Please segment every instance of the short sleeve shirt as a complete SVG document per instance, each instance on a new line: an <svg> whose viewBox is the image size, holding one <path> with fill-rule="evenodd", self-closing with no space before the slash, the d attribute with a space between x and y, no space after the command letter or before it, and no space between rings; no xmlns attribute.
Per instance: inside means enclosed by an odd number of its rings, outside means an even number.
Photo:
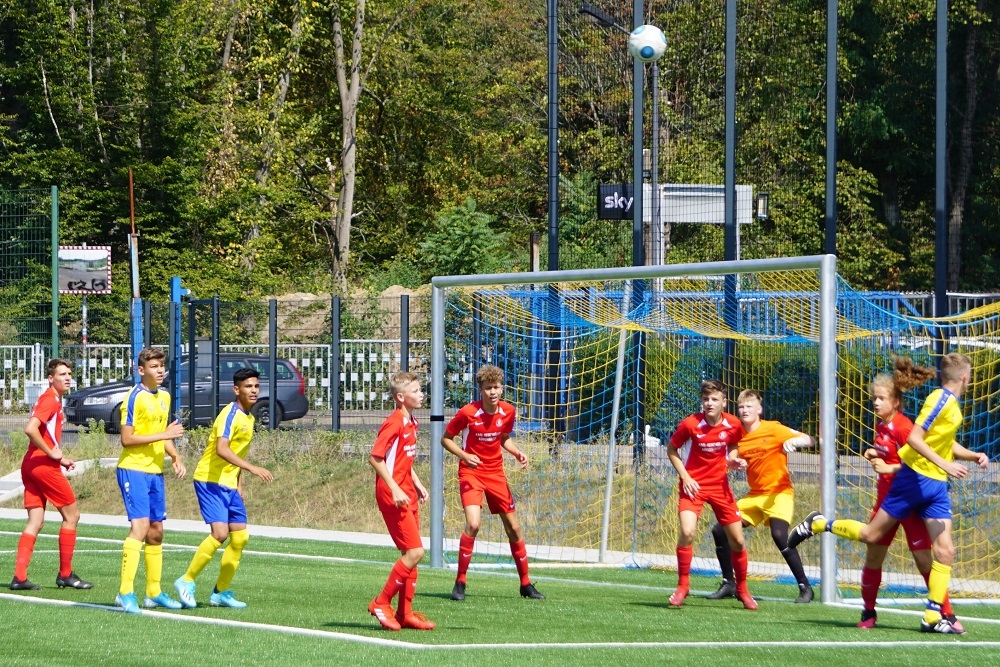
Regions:
<svg viewBox="0 0 1000 667"><path fill-rule="evenodd" d="M130 391L121 408L121 424L133 427L135 435L150 435L166 431L170 411L170 394L165 390L159 389L153 393L140 383ZM118 462L119 468L155 474L162 474L164 461L165 443L163 439L143 445L124 447Z"/></svg>
<svg viewBox="0 0 1000 667"><path fill-rule="evenodd" d="M50 387L40 395L29 416L36 418L41 422L40 434L43 440L51 449L60 445L64 418L61 399L56 391ZM25 459L52 459L33 443L29 443ZM53 459L53 463L58 464Z"/></svg>
<svg viewBox="0 0 1000 667"><path fill-rule="evenodd" d="M671 445L679 450L686 449L682 456L683 463L689 475L701 485L720 485L727 481L727 471L726 458L728 447L738 443L743 435L742 425L734 415L727 413L722 413L720 420L714 427L707 422L703 413L696 413L682 420L670 439Z"/></svg>
<svg viewBox="0 0 1000 667"><path fill-rule="evenodd" d="M746 475L751 495L770 495L793 489L787 465L787 455L783 449L784 442L800 434L800 433L776 421L761 420L753 431L745 433L739 443L739 455L747 462Z"/></svg>
<svg viewBox="0 0 1000 667"><path fill-rule="evenodd" d="M949 391L939 387L927 397L915 423L924 429L924 442L946 461L952 461L954 457L952 447L956 435L963 422L963 414L957 398ZM899 456L903 463L916 472L930 478L945 481L949 478L945 471L919 454L908 445L899 450Z"/></svg>
<svg viewBox="0 0 1000 667"><path fill-rule="evenodd" d="M475 455L483 462L475 470L484 473L495 472L503 469L503 460L501 446L505 436L509 436L515 426L516 412L511 404L499 401L496 412L490 414L484 411L481 399L468 404L459 410L455 417L449 422L446 428L447 433L454 436L467 431L462 446L464 452ZM464 462L459 462L460 470L467 467Z"/></svg>
<svg viewBox="0 0 1000 667"><path fill-rule="evenodd" d="M233 402L221 411L213 424L206 448L198 464L193 477L194 481L212 482L231 489L238 488L240 468L219 456L217 452L217 440L223 438L229 440L229 448L240 458L246 457L254 431L254 417L241 409L238 403Z"/></svg>
<svg viewBox="0 0 1000 667"><path fill-rule="evenodd" d="M416 492L411 473L413 461L417 450L418 423L412 416L406 417L402 410L397 409L386 418L379 430L371 455L384 460L392 478L409 497L416 498ZM376 493L391 493L386 485L376 475Z"/></svg>

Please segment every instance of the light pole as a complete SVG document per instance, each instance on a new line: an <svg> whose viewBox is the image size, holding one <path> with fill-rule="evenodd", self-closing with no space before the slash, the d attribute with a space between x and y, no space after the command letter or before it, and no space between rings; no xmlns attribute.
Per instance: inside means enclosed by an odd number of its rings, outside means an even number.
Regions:
<svg viewBox="0 0 1000 667"><path fill-rule="evenodd" d="M644 211L643 194L642 115L643 103L642 99L644 72L642 61L634 60L633 113L633 232L632 237L634 266L646 265L643 239ZM660 239L660 232L657 226L659 219L658 172L658 138L659 133L657 111L658 66L654 60L652 72L654 91L653 141L651 178L654 201L653 208L653 238ZM628 36L632 33L616 21L612 16L589 3L582 3L578 12L587 16L596 24L604 28L612 28ZM635 17L636 27L641 26L642 6L641 0L636 0ZM656 242L652 241L654 264L660 254L655 250Z"/></svg>

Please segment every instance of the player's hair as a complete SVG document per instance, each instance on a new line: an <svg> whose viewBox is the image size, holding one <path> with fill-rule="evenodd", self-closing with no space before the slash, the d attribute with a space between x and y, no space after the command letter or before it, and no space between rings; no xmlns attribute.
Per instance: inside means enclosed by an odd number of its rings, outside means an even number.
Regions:
<svg viewBox="0 0 1000 667"><path fill-rule="evenodd" d="M393 399L395 400L396 395L404 390L407 385L413 382L419 382L419 376L414 373L401 371L394 374L389 381Z"/></svg>
<svg viewBox="0 0 1000 667"><path fill-rule="evenodd" d="M139 352L137 359L137 365L144 368L148 362L155 360L165 360L166 356L162 350L154 348L145 348Z"/></svg>
<svg viewBox="0 0 1000 667"><path fill-rule="evenodd" d="M72 369L72 365L70 361L62 358L53 358L47 363L46 370L47 377L51 377L54 376L58 367L63 366Z"/></svg>
<svg viewBox="0 0 1000 667"><path fill-rule="evenodd" d="M494 365L485 365L480 368L476 374L476 380L478 386L497 384L503 385L504 381L504 373L500 368Z"/></svg>
<svg viewBox="0 0 1000 667"><path fill-rule="evenodd" d="M755 400L762 405L763 403L763 398L761 393L754 389L745 389L738 395L737 404L739 404L749 400Z"/></svg>
<svg viewBox="0 0 1000 667"><path fill-rule="evenodd" d="M259 378L260 374L255 368L243 367L234 372L233 377L234 386L238 386L243 382L251 378Z"/></svg>
<svg viewBox="0 0 1000 667"><path fill-rule="evenodd" d="M708 395L714 393L719 392L726 396L726 387L722 381L715 379L706 379L701 382L700 389L700 397L704 398Z"/></svg>
<svg viewBox="0 0 1000 667"><path fill-rule="evenodd" d="M875 376L869 386L869 391L873 392L877 386L888 390L891 397L900 402L904 393L909 390L925 383L936 376L936 372L933 368L918 366L907 356L893 357L894 365L894 370L892 374L880 373Z"/></svg>
<svg viewBox="0 0 1000 667"><path fill-rule="evenodd" d="M941 363L941 374L942 382L953 382L958 380L971 370L971 360L966 355L959 353L949 353L942 358Z"/></svg>

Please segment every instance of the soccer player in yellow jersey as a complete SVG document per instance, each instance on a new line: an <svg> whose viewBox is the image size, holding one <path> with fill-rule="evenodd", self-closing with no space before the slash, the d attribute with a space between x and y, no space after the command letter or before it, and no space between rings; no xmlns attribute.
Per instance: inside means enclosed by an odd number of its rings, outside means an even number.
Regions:
<svg viewBox="0 0 1000 667"><path fill-rule="evenodd" d="M210 600L210 605L240 609L246 607L246 603L236 599L229 587L239 565L243 550L248 541L246 508L243 500L242 471L247 471L269 484L274 478L267 469L249 463L246 458L254 431L254 418L249 411L257 401L260 388L259 373L251 368L240 368L233 375L235 400L221 411L214 423L205 451L196 468L193 479L201 513L211 532L199 546L185 574L175 582L175 588L182 604L188 608L196 607L194 581L228 537L229 543L223 554L218 578Z"/></svg>
<svg viewBox="0 0 1000 667"><path fill-rule="evenodd" d="M797 448L812 445L812 438L775 421L761 419L763 413L762 396L757 390L747 389L738 396L738 413L744 432L737 449L730 452L729 457L745 470L750 493L737 501L744 527L769 526L772 539L788 565L798 585L800 591L795 603L810 603L814 595L796 549L787 547L789 528L794 509L794 493L787 465L787 455ZM736 590L730 549L723 525L717 523L712 531L723 579L719 589L707 598L718 599L735 596Z"/></svg>
<svg viewBox="0 0 1000 667"><path fill-rule="evenodd" d="M137 363L141 382L130 391L121 408L121 441L123 448L117 467L117 477L130 523L130 532L124 543L120 587L116 602L127 613L141 613L134 591L134 579L138 569L140 551L145 543L146 587L145 606L178 609L182 606L161 590L163 522L166 517L165 491L163 469L165 452L171 456L173 470L179 479L185 477L186 469L172 441L182 436L185 431L177 420L168 424L170 412L170 394L160 389L165 373L165 354L159 350L146 348L139 353Z"/></svg>
<svg viewBox="0 0 1000 667"><path fill-rule="evenodd" d="M955 634L959 632L941 612L941 605L947 592L955 552L951 536L952 520L950 499L948 495L948 477L963 478L967 473L965 466L955 462L955 458L977 462L980 467L987 467L989 459L985 453L974 453L956 444L955 436L963 421L959 400L971 380L971 362L964 354L952 353L942 357L940 368L941 386L927 397L904 447L898 451L902 466L897 473L881 506L868 524L853 520L828 520L816 511L793 529L788 545L794 546L817 532L828 531L842 537L875 545L913 511L924 520L932 542L933 560L928 580L928 598L920 628L922 632Z"/></svg>

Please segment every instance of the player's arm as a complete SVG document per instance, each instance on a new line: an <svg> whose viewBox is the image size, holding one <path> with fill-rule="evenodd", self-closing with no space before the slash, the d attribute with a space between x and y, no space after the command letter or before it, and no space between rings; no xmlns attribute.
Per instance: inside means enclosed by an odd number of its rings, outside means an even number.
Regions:
<svg viewBox="0 0 1000 667"><path fill-rule="evenodd" d="M667 447L668 457L679 476L681 482L682 488L687 495L694 497L700 489L700 485L688 473L680 456L679 449L675 443L675 439L672 437Z"/></svg>
<svg viewBox="0 0 1000 667"><path fill-rule="evenodd" d="M32 443L49 457L68 469L74 467L74 461L63 454L61 449L58 444L54 447L50 448L43 438L40 430L42 422L38 417L32 415L29 419L24 429L24 432Z"/></svg>
<svg viewBox="0 0 1000 667"><path fill-rule="evenodd" d="M410 500L407 494L403 491L392 477L385 462L384 458L376 456L373 453L369 458L369 463L375 471L377 476L388 486L392 494L393 503L398 507L403 507L409 504Z"/></svg>
<svg viewBox="0 0 1000 667"><path fill-rule="evenodd" d="M726 456L727 466L732 470L741 470L746 468L747 464L745 460L739 457L738 443L734 444L730 444L727 448L727 458Z"/></svg>
<svg viewBox="0 0 1000 667"><path fill-rule="evenodd" d="M446 430L441 439L441 444L446 450L460 459L470 468L475 468L481 464L480 458L474 454L469 454L464 451L456 441L458 434L451 433Z"/></svg>
<svg viewBox="0 0 1000 667"><path fill-rule="evenodd" d="M182 459L176 448L172 439L166 439L164 442L164 452L171 457L171 465L178 479L183 479L186 474L186 468L183 463Z"/></svg>
<svg viewBox="0 0 1000 667"><path fill-rule="evenodd" d="M252 464L247 461L233 452L230 446L230 438L218 437L216 441L215 447L217 455L225 461L256 476L268 484L273 480L273 476L271 472L264 468Z"/></svg>
<svg viewBox="0 0 1000 667"><path fill-rule="evenodd" d="M798 449L807 447L811 448L814 443L813 438L807 434L796 431L794 435L783 442L783 448L786 454L795 452Z"/></svg>
<svg viewBox="0 0 1000 667"><path fill-rule="evenodd" d="M510 434L505 433L501 435L501 440L500 444L502 448L513 456L520 464L522 469L526 469L529 463L527 454L525 453L514 445Z"/></svg>
<svg viewBox="0 0 1000 667"><path fill-rule="evenodd" d="M136 434L134 424L121 424L121 442L124 447L139 446L148 444L162 440L169 442L184 435L184 427L176 420L167 426L166 430L162 432L151 434Z"/></svg>
<svg viewBox="0 0 1000 667"><path fill-rule="evenodd" d="M975 452L964 447L954 440L952 446L952 452L956 459L973 462L976 462L980 468L986 468L989 463L989 456L983 452Z"/></svg>
<svg viewBox="0 0 1000 667"><path fill-rule="evenodd" d="M418 495L418 502L426 502L429 497L429 494L417 475L415 471L411 469L411 477Z"/></svg>
<svg viewBox="0 0 1000 667"><path fill-rule="evenodd" d="M953 461L949 462L935 452L924 440L925 429L916 423L912 429L907 439L907 443L913 450L926 459L940 468L947 474L952 477L961 478L965 477L968 472L964 465Z"/></svg>

